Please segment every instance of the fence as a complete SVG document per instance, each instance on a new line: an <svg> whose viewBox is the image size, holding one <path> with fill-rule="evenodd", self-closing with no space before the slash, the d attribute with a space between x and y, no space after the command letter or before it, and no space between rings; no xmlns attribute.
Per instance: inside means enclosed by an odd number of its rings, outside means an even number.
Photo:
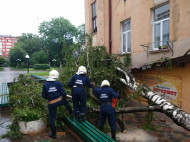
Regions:
<svg viewBox="0 0 190 142"><path fill-rule="evenodd" d="M8 86L6 82L3 82L0 87L0 107L3 107L8 106L9 95L9 91Z"/></svg>

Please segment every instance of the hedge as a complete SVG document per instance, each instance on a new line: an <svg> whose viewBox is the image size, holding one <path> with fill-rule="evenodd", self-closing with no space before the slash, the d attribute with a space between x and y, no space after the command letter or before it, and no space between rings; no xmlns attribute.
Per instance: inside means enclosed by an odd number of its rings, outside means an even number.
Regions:
<svg viewBox="0 0 190 142"><path fill-rule="evenodd" d="M49 69L51 67L47 64L36 64L32 67L35 69L40 70L42 69L43 70Z"/></svg>

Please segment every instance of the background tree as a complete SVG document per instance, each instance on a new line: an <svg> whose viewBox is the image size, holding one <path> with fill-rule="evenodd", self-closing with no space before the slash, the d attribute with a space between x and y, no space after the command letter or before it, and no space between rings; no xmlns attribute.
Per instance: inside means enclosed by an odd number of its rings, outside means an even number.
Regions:
<svg viewBox="0 0 190 142"><path fill-rule="evenodd" d="M85 44L85 24L81 24L83 25L78 26L77 31L78 29L76 39L77 43L84 44Z"/></svg>
<svg viewBox="0 0 190 142"><path fill-rule="evenodd" d="M10 54L9 53L10 64L11 66L16 67L17 64L23 64L23 66L26 62L25 55L28 54L29 54L30 58L29 60L29 64L32 65L36 63L45 64L49 63L48 62L48 58L47 60L48 55L46 51L44 49L44 43L42 39L38 36L33 34L27 33L23 33L21 37L20 36L18 40L16 44L15 42L14 48L12 48ZM17 60L20 59L22 60ZM15 48L17 49L14 49ZM19 53L20 52L22 53Z"/></svg>
<svg viewBox="0 0 190 142"><path fill-rule="evenodd" d="M48 57L47 53L43 50L39 50L41 51L34 52L31 56L30 61L31 64L42 64L46 63L47 65L48 61Z"/></svg>
<svg viewBox="0 0 190 142"><path fill-rule="evenodd" d="M59 18L54 18L49 22L44 21L44 22L40 24L39 31L40 35L41 35L45 42L46 48L49 54L52 58L51 60L54 58L58 58L60 65L61 68L63 65L63 59L65 58L64 54L66 49L70 47L73 43L73 38L76 34L77 30L75 26L74 26L66 19L62 17Z"/></svg>
<svg viewBox="0 0 190 142"><path fill-rule="evenodd" d="M20 47L19 47L15 45L13 49L12 47L10 50L9 57L10 62L10 66L15 67L18 65L16 64L21 64L21 62L25 62L26 58L25 60L26 51ZM20 59L20 61L17 60Z"/></svg>
<svg viewBox="0 0 190 142"><path fill-rule="evenodd" d="M2 66L6 61L4 57L0 56L0 66Z"/></svg>
<svg viewBox="0 0 190 142"><path fill-rule="evenodd" d="M36 35L29 33L23 33L21 37L20 36L16 44L15 45L20 47L26 51L26 53L28 53L30 57L34 52L36 52L42 50L43 45L41 44L44 42L40 41L43 39L40 39L38 35Z"/></svg>

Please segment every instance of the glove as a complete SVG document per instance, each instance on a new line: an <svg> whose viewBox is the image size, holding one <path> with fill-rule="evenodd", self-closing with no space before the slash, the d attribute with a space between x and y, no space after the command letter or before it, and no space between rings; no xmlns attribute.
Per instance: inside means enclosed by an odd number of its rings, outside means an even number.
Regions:
<svg viewBox="0 0 190 142"><path fill-rule="evenodd" d="M117 99L116 98L112 98L112 107L115 108L117 101Z"/></svg>

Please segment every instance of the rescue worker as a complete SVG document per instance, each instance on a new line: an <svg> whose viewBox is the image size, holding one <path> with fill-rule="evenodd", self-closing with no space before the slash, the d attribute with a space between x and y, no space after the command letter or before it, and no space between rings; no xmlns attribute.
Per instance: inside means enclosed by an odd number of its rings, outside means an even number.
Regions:
<svg viewBox="0 0 190 142"><path fill-rule="evenodd" d="M50 71L49 75L46 81L43 86L42 92L42 96L43 98L48 100L49 119L49 121L52 133L48 136L54 139L56 139L56 129L55 124L57 108L59 106L65 105L70 115L72 115L72 109L69 103L66 99L66 93L61 82L57 81L57 80L59 77L59 72L55 70L51 70L53 71Z"/></svg>
<svg viewBox="0 0 190 142"><path fill-rule="evenodd" d="M86 68L84 66L80 66L78 69L78 72L74 75L72 76L68 84L71 89L72 87L72 98L74 110L74 113L77 121L85 121L86 119L85 115L86 109L86 97L85 86L88 86L90 88L94 87L93 84L90 83L90 80L87 75L86 77L87 72Z"/></svg>
<svg viewBox="0 0 190 142"><path fill-rule="evenodd" d="M108 121L111 129L111 135L114 140L116 140L116 121L115 110L112 105L112 99L115 98L115 99L118 98L118 93L116 93L111 87L110 89L110 85L109 81L105 80L103 80L101 84L101 88L96 87L95 89L94 87L94 92L97 96L99 100L100 104L100 115L99 119L100 119L99 125L99 129L102 131L103 131L106 120L108 117ZM114 105L115 107L115 104Z"/></svg>

